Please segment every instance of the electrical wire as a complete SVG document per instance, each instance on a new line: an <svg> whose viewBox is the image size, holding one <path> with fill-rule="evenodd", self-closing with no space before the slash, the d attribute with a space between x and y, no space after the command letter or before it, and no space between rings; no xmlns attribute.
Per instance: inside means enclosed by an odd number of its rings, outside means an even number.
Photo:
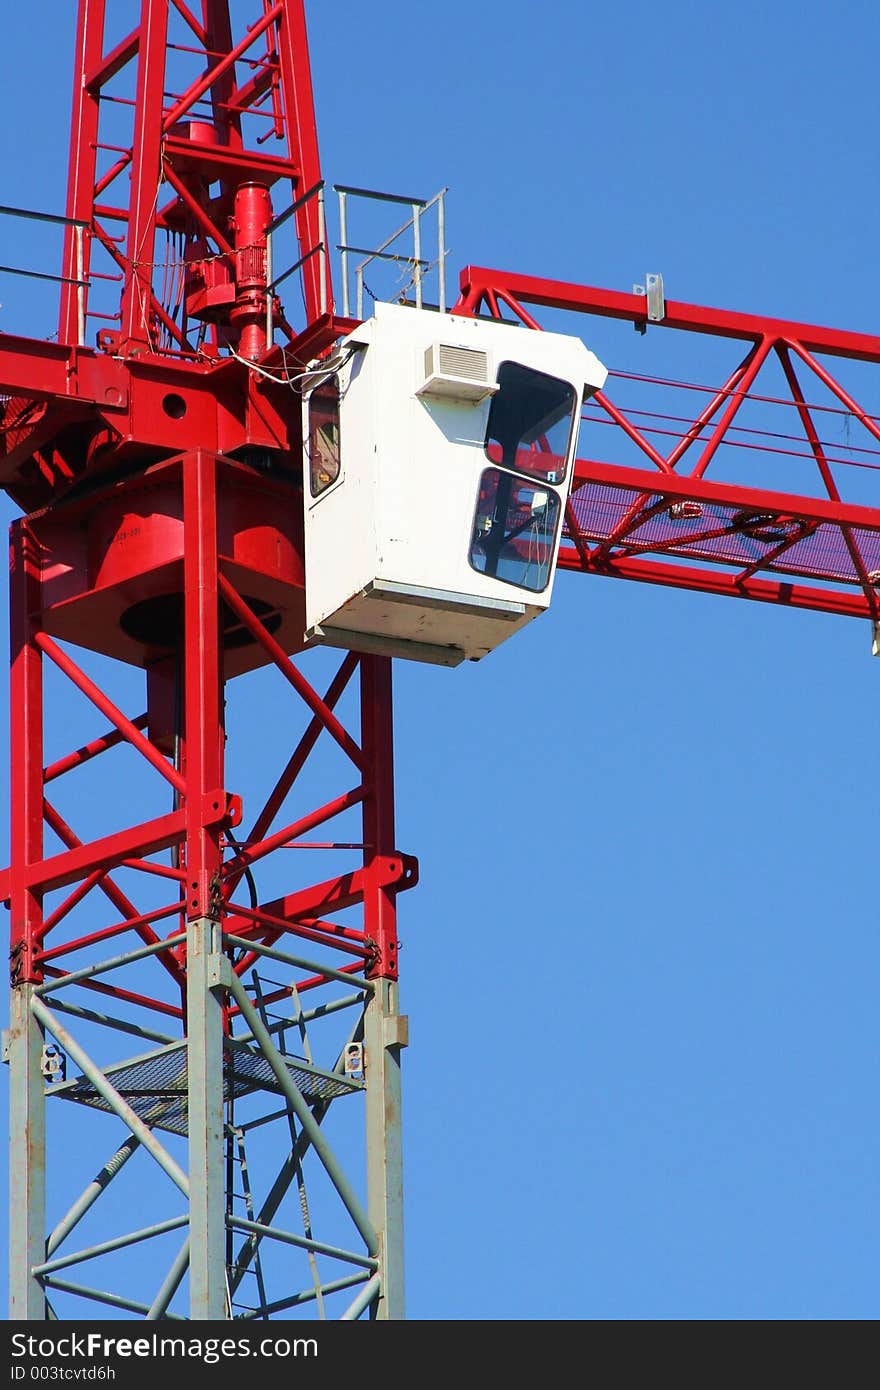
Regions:
<svg viewBox="0 0 880 1390"><path fill-rule="evenodd" d="M737 433L798 443L804 442L802 436L782 431L771 431L752 426L734 425L727 426L726 434ZM659 412L630 408L625 411L628 419L638 416L645 419L653 419L673 423L678 423L688 426L688 432L692 431L697 423L688 417ZM842 445L851 451L880 457L880 449L846 443ZM818 446L823 449L840 447L840 441L817 439ZM694 442L699 442L701 433L715 429L715 424L710 421L701 426L699 433L693 435ZM849 413L843 412L847 422L853 418Z"/></svg>
<svg viewBox="0 0 880 1390"><path fill-rule="evenodd" d="M852 418L852 412L841 406L824 405L819 403L804 402L802 407L796 400L763 395L750 392L745 393L737 386L723 388L682 380L611 369L609 375L615 378L694 391L721 397L739 397L743 400L799 408ZM863 418L880 425L880 416L871 415L866 412Z"/></svg>
<svg viewBox="0 0 880 1390"><path fill-rule="evenodd" d="M726 434L722 442L726 447L806 460L815 464L816 456L813 452L789 449L737 440L727 439ZM870 463L866 461L823 455L824 461L829 464L871 471L880 471L880 463ZM682 432L653 427L640 430L643 435L652 435L680 441L693 437L693 443L708 442ZM581 417L590 423L620 428L616 421L591 413L587 416ZM880 451L863 450L863 452L876 452L880 457Z"/></svg>
<svg viewBox="0 0 880 1390"><path fill-rule="evenodd" d="M245 865L243 875L248 885L251 909L257 910L259 906L259 898L254 877L249 865ZM239 856L243 853L244 847L236 838L228 827L224 832L229 842Z"/></svg>
<svg viewBox="0 0 880 1390"><path fill-rule="evenodd" d="M276 376L258 364L245 358L235 351L231 346L227 344L230 355L245 366L276 385L288 386L295 394L303 394L297 384L313 378L321 379L340 371L354 355L355 349L350 347L341 357L331 357L319 367L311 368L292 374L288 371L283 377ZM282 348L282 362L287 365L286 349Z"/></svg>

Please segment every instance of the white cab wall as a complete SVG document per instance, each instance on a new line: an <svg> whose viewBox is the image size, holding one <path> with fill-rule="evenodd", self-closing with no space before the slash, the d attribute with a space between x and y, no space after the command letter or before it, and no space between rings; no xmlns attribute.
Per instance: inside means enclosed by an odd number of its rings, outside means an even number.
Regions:
<svg viewBox="0 0 880 1390"><path fill-rule="evenodd" d="M405 307L377 304L375 317L356 330L340 347L340 475L317 499L308 494L308 394L304 405L306 465L305 512L307 630L341 645L355 645L346 635L358 631L371 638L359 645L448 662L484 654L550 604L553 563L544 590L535 593L474 569L468 560L481 475L491 464L485 453L486 427L499 364L509 360L570 383L577 395L575 421L579 416L584 384L594 391L605 381L605 369L578 339ZM425 395L426 352L438 344L485 354L485 394L482 400L456 399L454 393L480 395L481 384L432 384ZM556 490L563 507L571 477L570 456L564 480Z"/></svg>

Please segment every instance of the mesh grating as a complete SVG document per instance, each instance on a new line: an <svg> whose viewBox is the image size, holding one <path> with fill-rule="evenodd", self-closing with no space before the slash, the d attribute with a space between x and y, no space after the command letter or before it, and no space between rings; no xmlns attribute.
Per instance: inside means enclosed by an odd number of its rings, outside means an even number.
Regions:
<svg viewBox="0 0 880 1390"><path fill-rule="evenodd" d="M713 561L743 567L756 565L760 570L852 584L859 583L858 573L841 526L833 523L797 523L788 518L764 516L730 505L700 503L698 517L677 515L672 501L659 494L649 497L634 489L588 483L570 498L577 523L586 541L600 542L610 537L637 502L641 512L659 508L617 542L627 554L629 547L689 559ZM880 569L880 525L877 530L861 527L846 528L869 574Z"/></svg>
<svg viewBox="0 0 880 1390"><path fill-rule="evenodd" d="M180 1043L108 1068L103 1073L145 1124L185 1136L188 1132L187 1088L188 1084L187 1049L185 1043ZM242 1044L225 1047L224 1099L238 1098L260 1090L281 1095L277 1080L266 1058ZM285 1059L291 1077L307 1101L328 1100L362 1089L358 1082L314 1068L301 1059ZM86 1077L82 1076L47 1088L47 1094L111 1113L111 1107Z"/></svg>

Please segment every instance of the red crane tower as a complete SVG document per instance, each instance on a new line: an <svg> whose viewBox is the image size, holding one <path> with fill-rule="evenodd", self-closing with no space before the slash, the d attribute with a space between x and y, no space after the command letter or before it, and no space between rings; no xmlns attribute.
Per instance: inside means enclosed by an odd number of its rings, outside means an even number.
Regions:
<svg viewBox="0 0 880 1390"><path fill-rule="evenodd" d="M11 1316L71 1316L87 1302L154 1319L181 1307L185 1287L190 1317L270 1316L303 1308L346 1318L403 1316L400 1059L407 1032L397 1001L396 896L417 883L417 863L395 843L390 657L374 650L347 650L321 691L292 659L306 647L301 390L360 320L334 300L302 0L203 1L129 0L127 30L103 0L80 0L58 339L0 337L0 483L24 513L12 526L12 847L1 890L11 914ZM626 381L592 395L585 418L614 426L604 457L578 458L565 513L558 567L879 620L880 513L843 495L806 382L814 380L875 441L880 428L835 376L837 359L880 362L880 339L666 301L659 276L631 295L468 266L453 313L541 327L532 311L548 308L713 336L731 346L730 368L665 450L626 397ZM768 361L780 364L814 482L797 491L711 475L749 409L782 407L761 388ZM260 671L273 674L290 704L268 733L276 770L268 794L253 802L228 781L236 731L224 713L227 685ZM63 1217L46 1230L46 1096L71 1124L112 1113L125 1133L93 1174L74 1175ZM151 1161L164 1177L123 1236L71 1248L95 1205ZM84 745L46 760L58 715L43 676L50 668L105 721ZM101 760L126 757L119 796L97 813L71 790ZM338 1158L332 1124L344 1129L360 1094L366 1111L364 1173L355 1180ZM143 1242L169 1243L165 1277L153 1284L135 1257ZM121 1252L128 1260L112 1287L95 1288L87 1268ZM286 309L278 292L292 270L302 282L303 314ZM311 772L318 739L334 747L334 776ZM145 708L128 709L133 672L145 673ZM296 252L278 264L284 232L295 228ZM410 258L421 299L419 246ZM270 1173L258 1190L255 1153ZM607 434L585 433L598 454Z"/></svg>

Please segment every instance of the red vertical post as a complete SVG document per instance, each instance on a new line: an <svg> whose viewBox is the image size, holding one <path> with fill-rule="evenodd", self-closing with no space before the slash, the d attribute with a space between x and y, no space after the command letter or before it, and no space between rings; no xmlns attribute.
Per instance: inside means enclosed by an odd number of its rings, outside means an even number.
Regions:
<svg viewBox="0 0 880 1390"><path fill-rule="evenodd" d="M122 304L121 339L126 351L149 344L152 281L158 193L160 178L163 100L168 19L168 5L142 4L140 33L127 254L129 264Z"/></svg>
<svg viewBox="0 0 880 1390"><path fill-rule="evenodd" d="M216 486L216 459L211 453L199 451L183 458L185 623L184 628L184 737L186 792L186 828L187 912L188 918L217 917L220 898L219 874L221 859L219 826L205 824L208 797L223 788L223 734L221 714L221 655L218 602Z"/></svg>
<svg viewBox="0 0 880 1390"><path fill-rule="evenodd" d="M215 128L225 144L231 144L230 135L234 133L236 146L241 146L241 119L239 114L230 110L230 105L235 89L235 68L228 68L218 79L210 90L212 108ZM221 54L231 51L233 42L228 0L204 0L203 7L206 49L209 54Z"/></svg>
<svg viewBox="0 0 880 1390"><path fill-rule="evenodd" d="M366 793L363 804L364 866L368 870L378 856L392 856L395 850L392 663L390 658L364 654L360 659L362 744L365 762L364 779ZM377 963L371 974L396 980L398 971L398 950L395 889L377 884L367 886L364 901L364 931L376 944L378 954Z"/></svg>
<svg viewBox="0 0 880 1390"><path fill-rule="evenodd" d="M11 689L10 712L11 752L11 893L10 956L12 985L41 981L43 975L33 964L42 917L42 895L27 886L27 869L43 860L43 719L42 656L34 640L40 614L40 575L38 546L25 518L11 526L10 622L11 640Z"/></svg>
<svg viewBox="0 0 880 1390"><path fill-rule="evenodd" d="M300 197L321 180L320 164L304 7L303 0L287 0L283 16L279 19L278 32L279 57L290 158L299 166L299 180L295 196ZM321 314L321 276L323 259L325 284L324 291L327 309L333 309L329 256L312 255L303 265L303 284L308 322L313 323ZM295 215L301 255L305 256L317 246L320 240L318 202L313 198L303 205Z"/></svg>
<svg viewBox="0 0 880 1390"><path fill-rule="evenodd" d="M11 920L10 965L11 986L8 1043L10 1074L9 1149L10 1208L9 1233L10 1276L10 1318L32 1320L46 1317L44 1292L31 1271L45 1255L45 1114L42 1066L43 1034L31 1010L34 992L43 975L34 962L42 916L42 894L27 886L28 870L43 858L43 704L41 654L34 641L40 620L40 556L26 519L12 525L10 594L11 620L11 847L10 894Z"/></svg>
<svg viewBox="0 0 880 1390"><path fill-rule="evenodd" d="M396 892L376 879L366 885L364 897L364 931L376 945L377 957L368 973L375 983L364 1014L364 1070L367 1086L366 1111L368 1213L378 1237L380 1253L378 1297L371 1308L371 1317L381 1320L399 1320L405 1316L404 1267L401 1051L408 1043L408 1020L398 1012L398 946L396 924ZM361 711L365 798L363 804L364 863L367 869L395 851L392 666L390 658L364 654L361 658Z"/></svg>
<svg viewBox="0 0 880 1390"><path fill-rule="evenodd" d="M87 75L97 71L102 57L106 0L80 0L75 64L66 216L90 224L93 210L100 105L98 92L87 87ZM74 228L69 226L65 233L63 264L64 282L61 287L58 341L64 345L79 341L78 286L74 284L81 268L86 279L89 260L89 235L82 233L82 267L77 252L77 235Z"/></svg>
<svg viewBox="0 0 880 1390"><path fill-rule="evenodd" d="M223 784L223 734L221 716L222 651L218 603L217 466L215 455L200 450L183 458L184 572L184 741L186 773L187 1027L189 1151L189 1247L190 1317L215 1320L231 1315L226 1299L223 1113L223 1004L214 989L214 975L221 957L220 827L205 824L209 810L218 808Z"/></svg>

